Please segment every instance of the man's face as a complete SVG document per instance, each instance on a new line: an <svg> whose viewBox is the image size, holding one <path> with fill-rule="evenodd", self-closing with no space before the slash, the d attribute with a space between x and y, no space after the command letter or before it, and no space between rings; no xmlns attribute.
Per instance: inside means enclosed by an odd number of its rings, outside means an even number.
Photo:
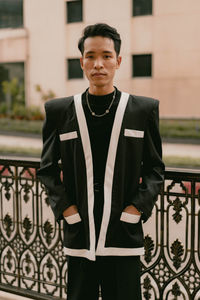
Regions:
<svg viewBox="0 0 200 300"><path fill-rule="evenodd" d="M113 80L115 73L116 69L118 69L120 65L121 61L121 57L119 55L118 58L114 47L114 43L112 39L105 37L99 36L94 37L90 37L85 40L84 45L84 52L82 58L80 59L82 68L84 72L90 83L90 89L102 89L109 92L113 87Z"/></svg>

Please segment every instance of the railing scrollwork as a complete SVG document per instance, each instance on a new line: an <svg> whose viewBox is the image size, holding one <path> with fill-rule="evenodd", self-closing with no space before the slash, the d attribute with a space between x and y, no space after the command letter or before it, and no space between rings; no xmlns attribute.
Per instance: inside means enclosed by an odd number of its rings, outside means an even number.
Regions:
<svg viewBox="0 0 200 300"><path fill-rule="evenodd" d="M39 166L39 162L0 159L0 289L9 292L19 294L36 299L66 299L67 275L67 263L62 248L62 240L63 230L56 223L50 208L45 188L36 177L36 170ZM143 299L148 300L191 300L200 300L200 172L196 171L167 170L165 174L165 181L162 187L151 218L144 226L145 238L144 236L145 254L142 258L142 275L141 279Z"/></svg>

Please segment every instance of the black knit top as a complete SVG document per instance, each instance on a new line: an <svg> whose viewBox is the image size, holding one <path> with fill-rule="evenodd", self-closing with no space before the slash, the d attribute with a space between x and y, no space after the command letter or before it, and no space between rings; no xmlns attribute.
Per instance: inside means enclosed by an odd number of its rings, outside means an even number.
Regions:
<svg viewBox="0 0 200 300"><path fill-rule="evenodd" d="M91 145L92 154L94 171L94 183L99 182L97 183L103 184L104 180L106 162L111 134L115 115L121 94L121 92L116 89L116 94L115 99L110 109L109 113L102 117L97 117L92 115L88 107L86 100L86 92L82 95L82 99L83 107L86 118L89 134ZM91 109L97 114L103 114L109 106L113 98L114 92L106 95L98 96L89 94L88 98Z"/></svg>

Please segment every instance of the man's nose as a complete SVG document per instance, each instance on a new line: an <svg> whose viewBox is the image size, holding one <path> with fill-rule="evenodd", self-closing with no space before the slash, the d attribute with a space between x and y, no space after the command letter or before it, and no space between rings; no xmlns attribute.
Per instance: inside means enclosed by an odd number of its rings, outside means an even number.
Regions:
<svg viewBox="0 0 200 300"><path fill-rule="evenodd" d="M98 68L102 68L103 64L102 59L98 58L100 59L96 59L94 64L95 68L100 69Z"/></svg>

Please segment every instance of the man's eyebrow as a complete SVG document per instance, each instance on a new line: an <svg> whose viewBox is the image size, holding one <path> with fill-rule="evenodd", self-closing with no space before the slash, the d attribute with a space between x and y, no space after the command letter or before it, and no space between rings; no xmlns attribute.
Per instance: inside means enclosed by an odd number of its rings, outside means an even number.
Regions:
<svg viewBox="0 0 200 300"><path fill-rule="evenodd" d="M88 55L86 54L94 54L96 52L94 51L88 51L84 54ZM106 50L104 51L103 52L103 53L107 53L112 54L112 51Z"/></svg>
<svg viewBox="0 0 200 300"><path fill-rule="evenodd" d="M93 51L88 51L84 54L92 54L96 52Z"/></svg>
<svg viewBox="0 0 200 300"><path fill-rule="evenodd" d="M112 53L114 52L110 51L103 51L103 53L113 54Z"/></svg>

